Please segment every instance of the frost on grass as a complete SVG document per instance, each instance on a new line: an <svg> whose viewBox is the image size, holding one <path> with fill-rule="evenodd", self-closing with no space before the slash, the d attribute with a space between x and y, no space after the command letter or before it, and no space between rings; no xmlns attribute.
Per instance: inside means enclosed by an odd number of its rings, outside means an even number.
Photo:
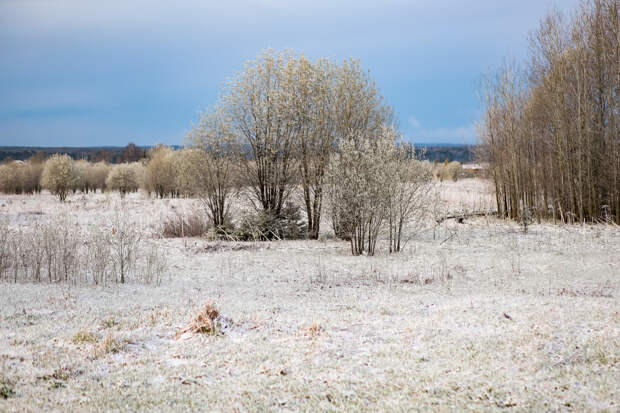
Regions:
<svg viewBox="0 0 620 413"><path fill-rule="evenodd" d="M68 214L82 227L93 227L114 220L114 209L124 205L129 220L143 228L144 241L160 249L169 263L170 273L159 283L98 284L89 283L3 282L0 286L0 326L0 395L0 411L138 411L177 410L305 411L494 410L507 408L519 411L616 411L620 378L620 282L619 275L620 230L613 226L560 226L532 224L524 235L519 226L484 216L461 224L448 220L437 226L433 220L397 255L391 255L379 244L376 257L351 257L349 244L329 237L321 241L295 241L264 243L216 243L195 239L160 239L158 222L192 201L183 199L153 200L131 192L124 199L98 194L85 197L70 195L62 205L52 196L0 196L0 206L11 228L27 230L43 220ZM446 208L474 199L475 182L444 182ZM178 330L191 339L176 339ZM210 336L214 327L225 335ZM213 307L203 306L208 297Z"/></svg>

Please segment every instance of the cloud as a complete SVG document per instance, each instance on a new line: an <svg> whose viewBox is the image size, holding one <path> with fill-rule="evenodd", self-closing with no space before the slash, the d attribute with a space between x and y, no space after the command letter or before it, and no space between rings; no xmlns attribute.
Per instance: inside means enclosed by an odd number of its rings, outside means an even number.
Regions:
<svg viewBox="0 0 620 413"><path fill-rule="evenodd" d="M408 119L409 126L410 126L415 129L420 129L421 127L419 120L412 116L411 115Z"/></svg>

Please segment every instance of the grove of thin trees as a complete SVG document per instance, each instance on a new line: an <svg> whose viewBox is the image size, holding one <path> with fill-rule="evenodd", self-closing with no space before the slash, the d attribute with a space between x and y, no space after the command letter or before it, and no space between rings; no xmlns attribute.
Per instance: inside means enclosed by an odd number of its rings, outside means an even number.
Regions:
<svg viewBox="0 0 620 413"><path fill-rule="evenodd" d="M570 20L555 12L549 13L531 37L531 51L528 63L522 68L515 64L509 64L485 82L483 98L486 109L480 127L480 135L496 189L499 216L520 219L523 215L569 222L613 221L620 222L620 0L585 0L576 14Z"/></svg>

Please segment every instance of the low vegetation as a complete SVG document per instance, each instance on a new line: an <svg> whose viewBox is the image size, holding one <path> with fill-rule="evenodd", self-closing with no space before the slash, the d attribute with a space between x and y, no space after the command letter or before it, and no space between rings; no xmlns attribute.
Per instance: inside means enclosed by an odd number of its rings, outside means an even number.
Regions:
<svg viewBox="0 0 620 413"><path fill-rule="evenodd" d="M166 267L166 260L158 249L152 247L140 238L140 231L136 224L129 221L119 212L116 217L105 227L84 228L66 217L38 223L26 229L12 229L5 218L0 219L0 280L15 282L86 284L98 284L123 283L131 281L159 284Z"/></svg>

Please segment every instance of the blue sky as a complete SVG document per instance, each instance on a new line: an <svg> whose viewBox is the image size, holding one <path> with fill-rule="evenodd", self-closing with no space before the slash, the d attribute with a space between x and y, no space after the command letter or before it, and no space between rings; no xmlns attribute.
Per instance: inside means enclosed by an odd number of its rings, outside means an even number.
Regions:
<svg viewBox="0 0 620 413"><path fill-rule="evenodd" d="M339 61L349 57L360 58L364 68L370 71L387 102L395 108L403 132L415 143L476 143L475 124L481 113L477 85L482 75L508 58L522 60L528 53L528 36L551 6L570 13L577 8L579 0L484 0L338 1L318 0L299 2L280 0L179 1L115 0L0 0L0 145L67 146L123 146L131 141L143 146L159 143L182 144L185 133L200 111L216 102L222 83L265 48L291 49L313 57L325 56Z"/></svg>

